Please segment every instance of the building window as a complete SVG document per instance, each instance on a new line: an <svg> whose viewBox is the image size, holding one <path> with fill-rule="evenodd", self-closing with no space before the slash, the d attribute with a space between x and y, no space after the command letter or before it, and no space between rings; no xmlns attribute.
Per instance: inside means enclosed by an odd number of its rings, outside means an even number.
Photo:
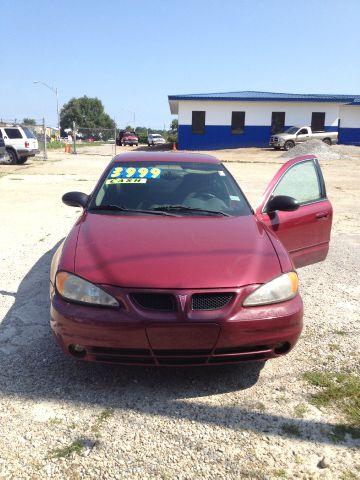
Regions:
<svg viewBox="0 0 360 480"><path fill-rule="evenodd" d="M324 131L325 125L325 112L312 112L312 114L311 127L313 131Z"/></svg>
<svg viewBox="0 0 360 480"><path fill-rule="evenodd" d="M272 112L271 127L271 132L272 136L274 134L281 133L284 131L285 121L285 112Z"/></svg>
<svg viewBox="0 0 360 480"><path fill-rule="evenodd" d="M193 111L192 114L192 133L195 134L204 134L205 132L205 111Z"/></svg>
<svg viewBox="0 0 360 480"><path fill-rule="evenodd" d="M245 121L245 114L244 110L239 112L232 112L231 129L232 134L242 134L244 133Z"/></svg>

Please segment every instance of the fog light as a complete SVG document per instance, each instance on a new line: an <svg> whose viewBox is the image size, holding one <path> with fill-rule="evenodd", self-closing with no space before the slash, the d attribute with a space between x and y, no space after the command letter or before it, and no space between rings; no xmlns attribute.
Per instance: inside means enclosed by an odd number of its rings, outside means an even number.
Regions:
<svg viewBox="0 0 360 480"><path fill-rule="evenodd" d="M70 344L68 348L71 355L72 355L79 358L84 357L86 354L87 353L85 347L81 345L77 344Z"/></svg>
<svg viewBox="0 0 360 480"><path fill-rule="evenodd" d="M291 347L290 343L286 342L281 342L276 345L274 351L277 354L284 354L288 353Z"/></svg>

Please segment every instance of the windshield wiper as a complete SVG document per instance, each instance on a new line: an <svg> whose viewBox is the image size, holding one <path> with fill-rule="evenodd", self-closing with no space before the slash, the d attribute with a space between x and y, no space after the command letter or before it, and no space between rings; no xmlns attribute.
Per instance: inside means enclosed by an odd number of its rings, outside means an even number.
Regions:
<svg viewBox="0 0 360 480"><path fill-rule="evenodd" d="M134 213L143 213L157 215L163 215L174 216L170 213L168 213L164 211L159 211L143 209L131 209L120 205L108 204L107 205L103 205L95 206L90 208L89 211L99 210L110 211L108 210L115 211L120 211Z"/></svg>
<svg viewBox="0 0 360 480"><path fill-rule="evenodd" d="M192 207L188 207L183 205L162 205L164 206L159 206L152 209L154 211L173 212L171 211L182 212L191 212L208 213L212 215L215 215L230 216L230 215L224 212L220 211L216 211L199 208Z"/></svg>

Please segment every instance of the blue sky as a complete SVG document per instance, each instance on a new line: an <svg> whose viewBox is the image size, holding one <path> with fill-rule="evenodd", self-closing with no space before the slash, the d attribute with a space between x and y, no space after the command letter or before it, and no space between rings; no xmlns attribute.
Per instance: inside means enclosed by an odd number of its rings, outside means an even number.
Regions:
<svg viewBox="0 0 360 480"><path fill-rule="evenodd" d="M56 96L44 86L33 84L33 80L40 80L58 88L60 107L71 98L85 95L98 97L103 103L106 111L121 127L133 119L135 113L136 125L158 128L167 127L173 118L170 114L167 95L174 94L256 90L273 92L360 94L360 30L359 26L360 4L359 0L303 0L298 2L278 0L171 0L137 0L133 2L116 0L79 0L65 3L41 0L1 0L1 41L0 52L3 63L0 94L0 118L7 119L30 117L38 119L45 116L51 124L56 125Z"/></svg>

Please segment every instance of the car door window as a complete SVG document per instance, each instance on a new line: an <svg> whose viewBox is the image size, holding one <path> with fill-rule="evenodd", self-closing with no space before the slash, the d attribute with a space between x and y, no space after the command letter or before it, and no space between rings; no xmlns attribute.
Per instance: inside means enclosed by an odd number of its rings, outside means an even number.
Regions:
<svg viewBox="0 0 360 480"><path fill-rule="evenodd" d="M308 133L307 129L301 129L298 134L299 135L304 135L308 134Z"/></svg>
<svg viewBox="0 0 360 480"><path fill-rule="evenodd" d="M5 128L5 132L7 135L9 139L21 139L22 137L22 135L19 129L15 128Z"/></svg>
<svg viewBox="0 0 360 480"><path fill-rule="evenodd" d="M283 175L273 191L273 196L280 195L285 195L293 197L301 204L313 202L320 200L322 197L322 192L316 168L312 160L306 161L296 164L288 170Z"/></svg>

